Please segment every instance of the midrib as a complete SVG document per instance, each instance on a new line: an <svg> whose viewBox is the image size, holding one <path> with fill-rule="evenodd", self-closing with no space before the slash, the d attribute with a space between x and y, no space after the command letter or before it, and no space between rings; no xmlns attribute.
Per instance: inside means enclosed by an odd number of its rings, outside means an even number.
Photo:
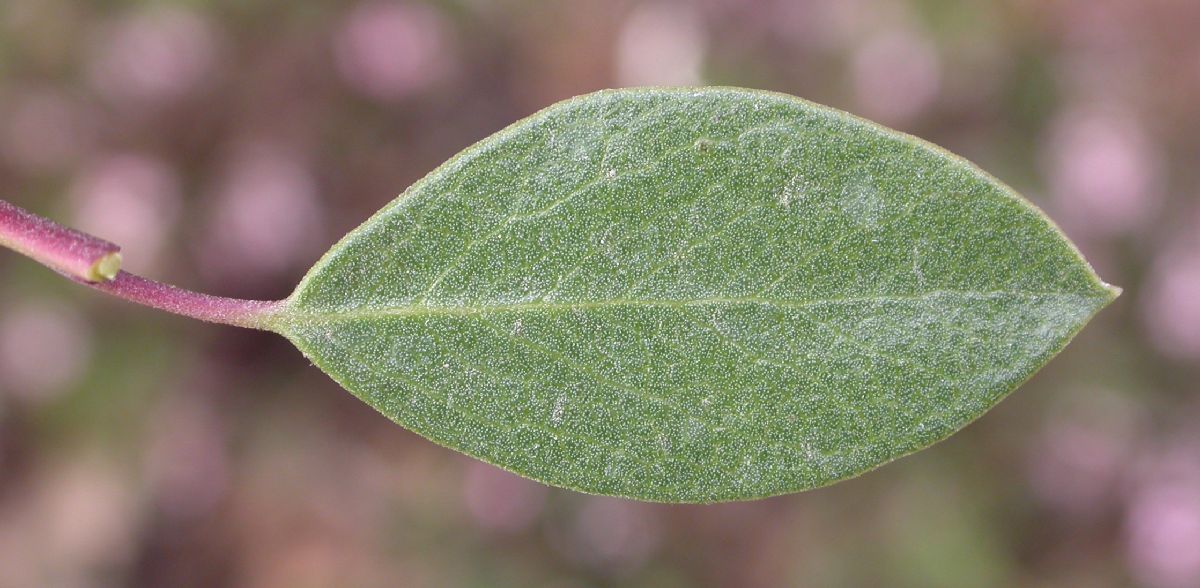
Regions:
<svg viewBox="0 0 1200 588"><path fill-rule="evenodd" d="M757 305L785 309L796 309L829 304L861 304L899 302L917 302L939 298L958 298L964 300L984 300L1009 297L1034 298L1066 297L1087 299L1103 297L1061 292L1037 292L1013 290L1001 290L985 292L938 290L915 294L896 294L860 296L845 296L799 300L774 299L761 297L713 297L690 299L619 299L561 302L538 300L509 303L485 304L405 304L387 307L334 308L329 310L296 308L290 303L284 306L277 315L278 319L288 322L338 322L377 318L451 316L464 316L509 313L538 312L567 312L621 308L687 308L709 306Z"/></svg>

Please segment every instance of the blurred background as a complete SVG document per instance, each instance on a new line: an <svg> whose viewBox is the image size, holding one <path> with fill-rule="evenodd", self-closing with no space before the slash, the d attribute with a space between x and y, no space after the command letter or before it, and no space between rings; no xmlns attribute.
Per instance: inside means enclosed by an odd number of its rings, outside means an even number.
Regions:
<svg viewBox="0 0 1200 588"><path fill-rule="evenodd" d="M247 298L281 299L328 246L445 159L481 138L557 100L609 86L736 84L791 93L881 121L965 155L1021 191L1058 221L1106 279L1126 290L1058 359L987 416L938 446L832 488L756 502L703 507L648 505L545 488L436 446L392 424L326 379L280 337L196 323L105 299L10 253L0 254L0 588L122 586L587 586L1200 587L1200 144L1200 2L1189 0L835 0L571 1L4 0L0 5L0 192L3 198L124 245L128 269L201 291Z"/></svg>

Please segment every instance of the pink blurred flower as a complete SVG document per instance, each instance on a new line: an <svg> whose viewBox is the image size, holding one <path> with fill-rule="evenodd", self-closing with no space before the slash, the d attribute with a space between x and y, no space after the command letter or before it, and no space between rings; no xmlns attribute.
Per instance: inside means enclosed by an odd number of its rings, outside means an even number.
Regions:
<svg viewBox="0 0 1200 588"><path fill-rule="evenodd" d="M51 567L70 561L68 568L82 579L89 571L121 564L132 556L137 521L135 517L136 497L129 481L114 465L95 458L69 462L47 473L39 488L40 508L44 517L40 524L43 528L45 544L41 555Z"/></svg>
<svg viewBox="0 0 1200 588"><path fill-rule="evenodd" d="M421 92L444 75L450 64L447 26L440 14L429 5L381 1L373 1L357 5L342 22L334 38L334 55L339 73L351 88L367 97L382 101L390 101Z"/></svg>
<svg viewBox="0 0 1200 588"><path fill-rule="evenodd" d="M578 514L573 531L572 541L573 555L585 563L620 574L635 570L643 565L656 551L660 542L660 528L650 506L613 498L595 497L588 500Z"/></svg>
<svg viewBox="0 0 1200 588"><path fill-rule="evenodd" d="M211 511L226 491L230 478L224 443L224 432L222 424L208 401L198 399L195 395L172 395L157 412L148 448L146 463L146 473L156 492L159 505L167 515L184 519L201 516Z"/></svg>
<svg viewBox="0 0 1200 588"><path fill-rule="evenodd" d="M0 586L96 586L98 577L117 577L132 560L137 540L136 496L129 477L113 464L95 455L83 455L68 451L66 460L34 460L20 483L7 485L4 501L0 502Z"/></svg>
<svg viewBox="0 0 1200 588"><path fill-rule="evenodd" d="M1142 227L1157 209L1161 195L1159 191L1160 156L1144 129L1132 116L1117 109L1081 108L1066 112L1053 124L1049 141L1048 163L1052 190L1063 222L1085 231L1090 231L1101 236L1111 236Z"/></svg>
<svg viewBox="0 0 1200 588"><path fill-rule="evenodd" d="M206 269L219 273L237 273L249 279L256 275L278 273L301 261L309 261L312 253L325 245L323 234L323 215L318 198L315 179L300 161L283 151L267 145L257 145L240 148L215 191L215 208L208 224L201 257Z"/></svg>
<svg viewBox="0 0 1200 588"><path fill-rule="evenodd" d="M1182 359L1200 358L1200 240L1188 235L1180 246L1161 255L1148 279L1141 307L1144 318L1154 344L1166 355Z"/></svg>
<svg viewBox="0 0 1200 588"><path fill-rule="evenodd" d="M1075 516L1085 517L1097 514L1115 497L1121 479L1122 467L1131 452L1126 435L1109 427L1091 426L1079 423L1058 423L1048 429L1034 449L1030 462L1030 482L1037 497L1053 509Z"/></svg>
<svg viewBox="0 0 1200 588"><path fill-rule="evenodd" d="M74 100L56 89L45 87L29 87L17 90L4 97L0 111L0 154L15 165L37 172L58 171L66 167L87 150L93 139L93 131L81 106Z"/></svg>
<svg viewBox="0 0 1200 588"><path fill-rule="evenodd" d="M815 43L825 49L831 51L842 52L888 23L903 23L912 22L912 17L907 4L895 2L872 2L868 0L819 0L810 3L812 24L803 34L812 35ZM793 8L800 3L789 0L780 1ZM776 26L785 26L786 20L779 19ZM792 25L795 34L802 33Z"/></svg>
<svg viewBox="0 0 1200 588"><path fill-rule="evenodd" d="M464 499L472 515L481 526L491 530L510 533L522 531L535 522L542 511L546 494L544 486L492 466L472 460L468 466L464 488Z"/></svg>
<svg viewBox="0 0 1200 588"><path fill-rule="evenodd" d="M135 154L117 154L104 157L86 166L72 185L71 192L74 209L74 226L123 246L124 267L134 272L147 273L154 269L164 241L177 219L181 205L180 181L173 169L164 162L151 157Z"/></svg>
<svg viewBox="0 0 1200 588"><path fill-rule="evenodd" d="M941 80L941 63L935 47L930 40L913 32L897 30L872 38L854 54L852 66L853 84L856 102L865 116L893 125L902 125L914 119L931 106L939 95Z"/></svg>
<svg viewBox="0 0 1200 588"><path fill-rule="evenodd" d="M33 401L44 401L63 391L80 377L90 361L92 350L91 334L86 323L66 307L53 307L37 305L29 305L4 310L0 315L0 390Z"/></svg>
<svg viewBox="0 0 1200 588"><path fill-rule="evenodd" d="M638 5L622 26L617 45L617 77L619 84L627 86L664 85L695 85L700 83L706 42L702 19L692 4L672 1L661 1Z"/></svg>
<svg viewBox="0 0 1200 588"><path fill-rule="evenodd" d="M1188 588L1200 585L1200 462L1196 458L1198 447L1193 443L1180 446L1162 456L1143 476L1144 484L1131 499L1126 521L1127 556L1132 573L1142 584L1156 588Z"/></svg>
<svg viewBox="0 0 1200 588"><path fill-rule="evenodd" d="M126 16L102 33L86 68L91 82L98 92L114 103L135 106L155 105L177 99L197 89L213 72L218 52L216 36L210 24L198 13L180 6L152 8Z"/></svg>

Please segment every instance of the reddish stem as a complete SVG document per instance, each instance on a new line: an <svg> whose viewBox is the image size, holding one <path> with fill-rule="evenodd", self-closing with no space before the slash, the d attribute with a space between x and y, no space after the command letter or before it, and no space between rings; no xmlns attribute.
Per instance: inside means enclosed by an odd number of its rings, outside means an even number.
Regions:
<svg viewBox="0 0 1200 588"><path fill-rule="evenodd" d="M13 249L66 276L91 282L114 278L120 266L120 247L103 240L63 226L19 208L0 199L0 245Z"/></svg>
<svg viewBox="0 0 1200 588"><path fill-rule="evenodd" d="M245 300L215 296L191 291L138 276L122 270L113 280L102 282L82 282L91 287L137 304L204 321L253 328L263 328L265 318L278 308L281 302Z"/></svg>
<svg viewBox="0 0 1200 588"><path fill-rule="evenodd" d="M120 247L101 239L61 225L0 200L0 245L15 250L76 281L131 302L199 320L252 328L266 328L269 317L282 303L220 297L194 292L154 281L120 270Z"/></svg>

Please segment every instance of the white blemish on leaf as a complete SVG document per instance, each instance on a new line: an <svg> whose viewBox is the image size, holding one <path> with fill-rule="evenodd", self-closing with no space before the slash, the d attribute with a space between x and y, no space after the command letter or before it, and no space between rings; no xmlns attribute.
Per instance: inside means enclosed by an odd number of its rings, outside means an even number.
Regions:
<svg viewBox="0 0 1200 588"><path fill-rule="evenodd" d="M551 424L557 426L561 423L566 401L565 395L559 395L557 398L552 409L551 418Z"/></svg>

